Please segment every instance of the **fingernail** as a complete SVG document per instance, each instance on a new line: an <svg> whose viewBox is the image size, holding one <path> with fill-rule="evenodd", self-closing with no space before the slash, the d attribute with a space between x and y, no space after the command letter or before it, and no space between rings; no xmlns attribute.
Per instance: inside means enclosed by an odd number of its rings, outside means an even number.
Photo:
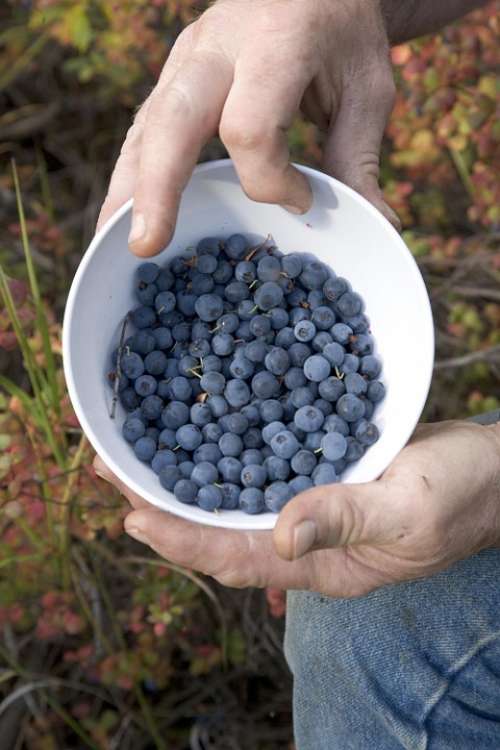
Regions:
<svg viewBox="0 0 500 750"><path fill-rule="evenodd" d="M95 474L100 478L105 481L108 481L109 483L109 477L108 477L103 473L99 470L94 467Z"/></svg>
<svg viewBox="0 0 500 750"><path fill-rule="evenodd" d="M282 205L282 208L291 213L296 215L300 215L303 214L303 210L297 207L289 205Z"/></svg>
<svg viewBox="0 0 500 750"><path fill-rule="evenodd" d="M144 216L141 212L133 215L133 218L131 230L128 239L129 245L140 239L144 236L146 229L146 225Z"/></svg>
<svg viewBox="0 0 500 750"><path fill-rule="evenodd" d="M125 526L125 530L128 535L136 540L141 542L145 544L149 544L148 538L143 531L139 528L135 526L130 526L132 527Z"/></svg>
<svg viewBox="0 0 500 750"><path fill-rule="evenodd" d="M295 527L294 534L294 558L298 558L302 556L312 548L317 536L317 528L316 523L310 520L304 520Z"/></svg>

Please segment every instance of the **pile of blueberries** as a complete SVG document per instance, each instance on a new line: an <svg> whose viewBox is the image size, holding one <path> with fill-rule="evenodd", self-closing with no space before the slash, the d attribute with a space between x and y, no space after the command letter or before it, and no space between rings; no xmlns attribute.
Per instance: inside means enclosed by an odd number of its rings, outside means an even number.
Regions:
<svg viewBox="0 0 500 750"><path fill-rule="evenodd" d="M113 369L109 377L127 413L122 435L131 444L138 459L149 463L164 488L173 492L180 502L196 504L204 510L239 509L247 513L278 512L293 496L314 486L337 482L346 466L360 459L368 447L377 441L380 432L371 420L376 405L385 395L384 385L378 380L382 365L373 352L374 343L361 299L346 281L316 259L295 253L284 255L267 241L252 249L244 235L234 234L225 241L212 237L200 240L195 253L176 257L164 267L148 261L137 268L134 291L139 304L126 318L135 330L112 354Z"/></svg>

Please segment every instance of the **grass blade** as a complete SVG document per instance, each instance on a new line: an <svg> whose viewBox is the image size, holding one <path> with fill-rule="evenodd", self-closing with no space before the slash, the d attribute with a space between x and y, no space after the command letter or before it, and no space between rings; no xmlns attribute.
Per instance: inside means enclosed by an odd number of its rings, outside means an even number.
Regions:
<svg viewBox="0 0 500 750"><path fill-rule="evenodd" d="M61 413L59 390L57 382L55 360L51 345L48 321L44 309L30 247L17 169L15 161L11 161L22 241L29 281L36 311L37 327L41 334L47 374L47 380L50 391L52 407L59 417Z"/></svg>

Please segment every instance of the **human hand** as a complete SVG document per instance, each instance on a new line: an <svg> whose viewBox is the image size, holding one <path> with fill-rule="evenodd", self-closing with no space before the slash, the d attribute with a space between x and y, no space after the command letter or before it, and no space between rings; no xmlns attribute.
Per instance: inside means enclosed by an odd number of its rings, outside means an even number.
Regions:
<svg viewBox="0 0 500 750"><path fill-rule="evenodd" d="M153 508L121 483L97 457L95 463L97 473L118 487L136 509L126 517L125 528L129 534L152 547L158 554L180 565L201 571L228 586L313 590L329 596L348 597L359 596L386 584L428 576L485 548L500 545L500 435L498 426L484 427L466 422L456 421L419 426L412 440L378 481L359 485L338 484L314 488L296 497L284 507L273 531L247 532L215 528L194 523Z"/></svg>
<svg viewBox="0 0 500 750"><path fill-rule="evenodd" d="M231 156L246 194L253 200L279 204L296 213L304 213L311 205L311 190L303 174L290 165L286 134L299 108L327 134L323 168L362 194L398 226L398 219L384 201L378 184L380 143L394 100L394 87L386 33L378 0L252 0L219 0L179 36L164 67L156 87L140 109L124 143L99 217L98 228L129 198L134 196L133 221L129 242L131 250L139 256L153 256L167 244L173 234L180 198L204 145L217 131Z"/></svg>

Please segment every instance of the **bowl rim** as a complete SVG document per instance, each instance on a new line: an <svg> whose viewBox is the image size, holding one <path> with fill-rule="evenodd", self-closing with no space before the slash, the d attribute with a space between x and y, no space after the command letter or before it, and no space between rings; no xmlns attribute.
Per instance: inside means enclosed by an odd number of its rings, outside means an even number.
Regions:
<svg viewBox="0 0 500 750"><path fill-rule="evenodd" d="M87 269L104 238L112 231L114 227L131 208L134 198L130 198L110 217L94 236L80 261L69 290L63 319L62 340L63 368L69 396L82 430L96 452L101 457L111 470L130 490L166 513L170 512L192 522L223 528L229 528L242 531L257 530L271 530L275 525L278 514L249 515L247 525L235 525L230 514L207 514L207 519L194 518L191 512L191 506L179 504L179 507L166 509L152 494L144 490L122 467L118 465L102 444L98 436L91 426L82 407L74 378L71 358L70 334L71 322L75 314L75 301ZM421 324L424 330L422 338L425 346L423 357L428 366L421 398L415 406L415 419L408 424L403 445L400 450L407 444L417 425L427 400L433 375L435 351L435 337L432 310L428 293L422 276L415 259L401 236L386 218L362 195L330 175L305 165L294 164L294 166L306 175L323 181L333 186L336 191L351 196L362 209L369 212L374 219L382 223L405 253L407 262L413 265L415 272L415 282L421 287L422 297L425 307L421 313ZM198 164L193 171L193 176L227 167L235 168L231 159L219 159Z"/></svg>

